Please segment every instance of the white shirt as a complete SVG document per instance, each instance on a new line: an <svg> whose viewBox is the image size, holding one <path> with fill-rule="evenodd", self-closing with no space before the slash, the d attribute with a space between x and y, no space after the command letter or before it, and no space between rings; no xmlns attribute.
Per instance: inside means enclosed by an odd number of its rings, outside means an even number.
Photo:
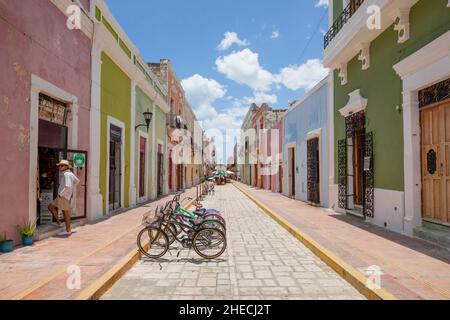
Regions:
<svg viewBox="0 0 450 320"><path fill-rule="evenodd" d="M70 170L67 170L60 174L59 181L58 195L68 200L70 200L71 199L73 194L74 188L80 181Z"/></svg>

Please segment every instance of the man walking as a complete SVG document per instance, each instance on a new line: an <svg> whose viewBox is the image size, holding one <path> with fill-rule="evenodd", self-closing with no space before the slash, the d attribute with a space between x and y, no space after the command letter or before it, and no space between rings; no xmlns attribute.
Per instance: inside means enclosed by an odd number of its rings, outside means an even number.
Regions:
<svg viewBox="0 0 450 320"><path fill-rule="evenodd" d="M59 219L58 210L62 210L64 215L66 231L57 235L64 236L71 235L71 228L70 205L70 201L73 195L74 190L75 186L81 181L70 171L70 163L66 160L62 160L56 165L59 169L60 174L59 181L58 196L48 207L49 211L51 212L59 227L61 223Z"/></svg>

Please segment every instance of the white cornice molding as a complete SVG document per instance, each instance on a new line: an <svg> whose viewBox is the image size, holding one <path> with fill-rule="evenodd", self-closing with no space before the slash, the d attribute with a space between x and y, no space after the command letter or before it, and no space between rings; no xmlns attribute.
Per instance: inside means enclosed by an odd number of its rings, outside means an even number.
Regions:
<svg viewBox="0 0 450 320"><path fill-rule="evenodd" d="M373 0L371 1L365 1L325 49L324 54L324 65L331 69L337 69L341 63L348 62L360 53L360 43L370 43L374 40L395 23L398 16L398 10L401 8L410 8L416 4L419 0ZM375 6L381 9L381 29L368 30L367 26L368 10L370 6Z"/></svg>
<svg viewBox="0 0 450 320"><path fill-rule="evenodd" d="M393 67L399 76L403 79L409 75L414 73L430 64L443 58L446 56L450 60L450 31L448 31L424 47L409 56L395 65Z"/></svg>
<svg viewBox="0 0 450 320"><path fill-rule="evenodd" d="M142 73L137 68L133 62L122 50L118 45L114 38L102 23L96 23L95 28L94 43L93 45L106 53L121 69L131 80L135 80L141 89L160 107L163 112L168 113L170 109L167 102L157 93L154 87L150 84Z"/></svg>
<svg viewBox="0 0 450 320"><path fill-rule="evenodd" d="M317 128L319 129L313 130L307 133L307 137L306 140L311 140L316 138L320 138L322 133L322 128Z"/></svg>
<svg viewBox="0 0 450 320"><path fill-rule="evenodd" d="M104 0L95 0L95 3L91 4L94 11L92 14L95 16L95 6L98 6L101 12L103 17L105 17L108 22L121 39L132 53L132 57L135 56L142 66L150 76L155 84L164 93L162 94L168 95L168 93L163 87L160 83L157 77L145 61L142 57L139 50L133 42L131 41L126 33L109 9L108 5L106 4ZM98 24L104 25L100 23L94 18L94 21ZM108 30L109 35L111 35ZM119 45L117 42L117 46Z"/></svg>
<svg viewBox="0 0 450 320"><path fill-rule="evenodd" d="M347 117L358 112L365 110L367 106L368 101L367 99L362 97L360 93L360 89L357 89L349 94L349 100L346 106L339 110L340 114L344 117Z"/></svg>

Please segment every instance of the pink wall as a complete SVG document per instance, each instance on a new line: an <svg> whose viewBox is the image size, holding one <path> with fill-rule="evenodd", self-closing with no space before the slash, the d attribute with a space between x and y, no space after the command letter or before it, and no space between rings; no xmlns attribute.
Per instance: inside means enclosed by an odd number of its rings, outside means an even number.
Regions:
<svg viewBox="0 0 450 320"><path fill-rule="evenodd" d="M283 138L284 134L283 129L283 120L279 120L273 127L270 131L275 130L279 130L279 136L278 151L280 155L280 159L279 160L280 164L282 164L282 160L283 142ZM279 183L279 176L282 172L278 172L276 175L272 175L271 178L271 188L272 192L278 192L277 188ZM272 156L272 150L270 150L271 154Z"/></svg>
<svg viewBox="0 0 450 320"><path fill-rule="evenodd" d="M90 0L80 0L81 4L83 5L86 10L90 10Z"/></svg>
<svg viewBox="0 0 450 320"><path fill-rule="evenodd" d="M267 133L267 138L262 140L262 149L266 156L269 157L271 156L271 130L268 130ZM262 176L263 184L263 189L268 190L270 189L270 182L271 176L269 175L264 175ZM267 170L271 167L266 167L267 169L265 170Z"/></svg>
<svg viewBox="0 0 450 320"><path fill-rule="evenodd" d="M79 30L70 30L66 28L66 16L49 1L35 0L22 0L18 1L0 0L0 65L2 69L0 75L0 148L2 162L0 166L0 175L2 179L0 186L0 233L7 232L9 238L19 239L14 226L29 218L29 179L35 179L35 172L29 172L30 95L31 91L31 75L34 74L73 95L77 96L79 105L78 124L78 149L89 150L89 127L91 51L91 41Z"/></svg>

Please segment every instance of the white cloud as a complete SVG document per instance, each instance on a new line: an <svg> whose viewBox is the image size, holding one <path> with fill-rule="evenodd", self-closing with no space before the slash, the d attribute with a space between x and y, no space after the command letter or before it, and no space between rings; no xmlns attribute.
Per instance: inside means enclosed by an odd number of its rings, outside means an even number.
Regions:
<svg viewBox="0 0 450 320"><path fill-rule="evenodd" d="M214 79L208 79L196 74L189 78L182 80L181 83L186 93L186 95L198 119L201 120L211 118L217 116L217 113L212 104L217 100L224 97L226 93L226 89Z"/></svg>
<svg viewBox="0 0 450 320"><path fill-rule="evenodd" d="M246 85L253 89L254 93L254 100L259 102L276 103L277 101L276 96L267 94L271 90L273 86L279 87L280 84L291 90L296 90L303 89L308 90L312 88L328 74L328 69L325 68L320 59L312 59L301 65L291 65L280 70L280 74L273 74L262 67L259 61L259 55L246 48L241 51L235 52L223 57L219 57L216 61L216 65L219 72L223 74L229 79L241 84ZM247 99L249 102L252 98Z"/></svg>
<svg viewBox="0 0 450 320"><path fill-rule="evenodd" d="M292 90L297 90L301 89L310 90L328 74L329 70L325 68L320 60L316 59L312 59L301 65L292 65L282 69L278 79L284 86Z"/></svg>
<svg viewBox="0 0 450 320"><path fill-rule="evenodd" d="M248 110L248 106L243 106L231 100L226 95L226 91L225 87L213 79L208 79L198 74L194 75L181 81L182 86L186 93L187 98L196 115L198 120L202 123L204 130L215 129L223 130L229 128L239 128L243 118ZM214 103L218 100L222 98L230 102L230 107L220 112L214 107Z"/></svg>
<svg viewBox="0 0 450 320"><path fill-rule="evenodd" d="M274 30L276 31L273 31L271 35L271 39L276 39L280 37L280 32L278 30Z"/></svg>
<svg viewBox="0 0 450 320"><path fill-rule="evenodd" d="M316 3L315 7L325 7L325 8L329 6L329 0L320 0Z"/></svg>
<svg viewBox="0 0 450 320"><path fill-rule="evenodd" d="M256 91L265 92L270 90L272 85L276 81L273 75L262 67L259 62L259 55L247 48L241 51L233 52L226 56L217 58L216 65L219 72L223 74L229 79L234 81L240 84L244 84Z"/></svg>
<svg viewBox="0 0 450 320"><path fill-rule="evenodd" d="M235 44L239 46L248 46L250 43L246 40L240 40L236 32L227 32L224 34L224 38L221 42L217 48L218 50L223 51L227 50L228 49Z"/></svg>
<svg viewBox="0 0 450 320"><path fill-rule="evenodd" d="M244 118L247 113L249 108L249 104L242 99L236 99L230 107L226 109L226 113L229 115L239 119L240 118Z"/></svg>
<svg viewBox="0 0 450 320"><path fill-rule="evenodd" d="M241 101L247 105L251 105L253 103L260 105L263 103L266 103L270 105L276 104L278 102L278 98L277 95L273 94L269 94L264 92L260 92L256 91L258 92L254 92L253 97L244 97Z"/></svg>

